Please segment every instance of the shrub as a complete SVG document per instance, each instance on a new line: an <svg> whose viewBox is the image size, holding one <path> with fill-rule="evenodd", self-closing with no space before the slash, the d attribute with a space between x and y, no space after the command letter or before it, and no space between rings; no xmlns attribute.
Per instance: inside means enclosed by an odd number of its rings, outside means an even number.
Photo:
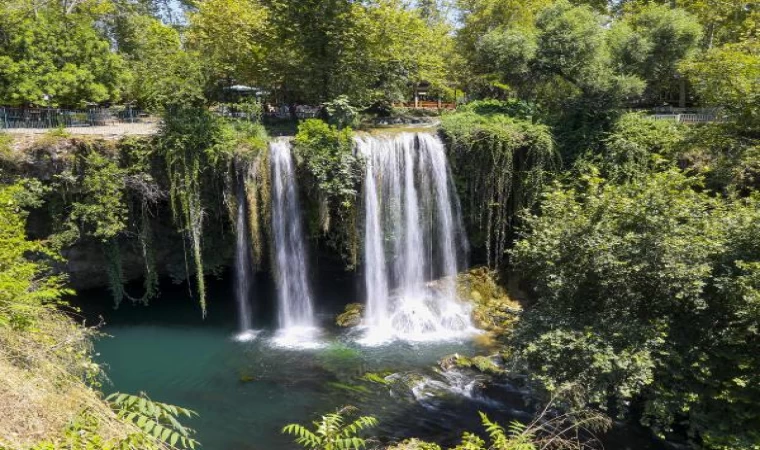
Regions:
<svg viewBox="0 0 760 450"><path fill-rule="evenodd" d="M309 223L313 234L321 233L327 238L328 244L340 252L344 260L352 267L356 262L358 241L356 234L356 204L358 187L361 180L361 163L353 153L353 145L352 132L350 128L341 129L317 119L310 119L301 123L294 141L295 152L302 170L306 172L306 183L301 184L307 191L316 192L317 202L309 205ZM316 198L313 194L307 198Z"/></svg>

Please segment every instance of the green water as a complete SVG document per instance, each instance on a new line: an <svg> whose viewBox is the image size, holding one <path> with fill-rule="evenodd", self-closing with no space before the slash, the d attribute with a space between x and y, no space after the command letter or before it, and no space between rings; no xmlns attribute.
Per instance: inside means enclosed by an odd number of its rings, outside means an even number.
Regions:
<svg viewBox="0 0 760 450"><path fill-rule="evenodd" d="M149 307L124 304L117 310L111 309L106 293L91 292L80 297L79 302L90 317L102 316L106 323L103 331L111 336L100 340L96 347L99 359L106 367L110 382L103 387L106 392L146 392L155 400L181 405L200 413L188 424L197 430L197 438L207 450L286 449L299 448L279 432L287 422L308 423L319 415L350 404L359 408L361 414L375 415L381 424L371 433L384 443L415 436L447 444L453 444L464 430L479 430L477 411L484 411L501 422L531 417L521 394L509 385L495 386L474 396L462 390L467 380L454 379L434 368L441 357L456 352L468 354L477 350L473 343L465 341L412 344L401 342L375 347L360 346L355 335L331 328L332 317L352 295L352 281L336 282L316 293L324 299L320 316L326 329L316 349L279 348L271 343L272 288L266 280L259 280L256 291L259 307L255 313L262 331L252 342L235 341L235 307L227 282L210 283L209 318L201 321L198 308L184 287L168 287ZM620 429L609 436L605 446L609 449L637 449L656 448L648 439L629 430ZM392 388L358 379L365 372L394 372L418 381L424 376L426 388L408 389L413 383L399 383Z"/></svg>

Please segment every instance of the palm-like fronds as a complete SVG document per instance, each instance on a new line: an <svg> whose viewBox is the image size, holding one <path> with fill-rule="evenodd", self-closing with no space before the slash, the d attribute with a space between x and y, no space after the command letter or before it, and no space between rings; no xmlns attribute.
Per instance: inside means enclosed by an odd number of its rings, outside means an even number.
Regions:
<svg viewBox="0 0 760 450"><path fill-rule="evenodd" d="M194 449L199 443L190 436L196 431L182 425L177 419L181 417L191 418L198 415L194 411L174 405L153 401L143 394L138 396L122 393L114 393L106 398L119 417L135 425L148 437L169 445L175 448Z"/></svg>
<svg viewBox="0 0 760 450"><path fill-rule="evenodd" d="M363 430L376 426L378 422L373 416L361 416L346 426L344 415L353 411L349 408L345 408L334 413L325 414L317 421L313 422L314 430L312 431L299 424L289 424L284 427L282 432L296 437L295 442L308 450L359 450L366 448L366 440L357 436Z"/></svg>
<svg viewBox="0 0 760 450"><path fill-rule="evenodd" d="M481 420L490 440L489 444L475 434L469 433L464 433L461 443L453 450L591 450L597 448L598 440L595 436L595 432L606 430L610 425L610 420L604 415L588 410L557 413L550 408L554 403L553 398L533 421L527 424L516 421L511 422L508 427L508 431L502 426L490 420L484 413L480 413Z"/></svg>

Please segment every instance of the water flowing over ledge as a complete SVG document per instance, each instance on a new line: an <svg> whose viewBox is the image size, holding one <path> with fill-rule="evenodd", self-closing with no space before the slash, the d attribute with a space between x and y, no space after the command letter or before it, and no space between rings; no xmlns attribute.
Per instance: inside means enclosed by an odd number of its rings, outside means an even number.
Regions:
<svg viewBox="0 0 760 450"><path fill-rule="evenodd" d="M256 336L252 331L252 314L250 302L252 268L250 262L250 252L249 233L247 225L247 220L245 187L246 177L238 167L236 193L236 226L235 268L235 294L238 311L238 318L240 334L235 339L250 340Z"/></svg>
<svg viewBox="0 0 760 450"><path fill-rule="evenodd" d="M466 258L467 242L462 223L459 202L451 178L442 142L434 135L423 133L405 133L392 137L362 137L356 139L356 153L366 160L364 187L364 269L366 296L365 335L361 342L368 344L378 344L396 339L419 341L463 338L476 332L470 320L470 306L456 298L456 274Z"/></svg>
<svg viewBox="0 0 760 450"><path fill-rule="evenodd" d="M276 281L278 301L278 332L273 342L286 346L313 346L318 333L315 321L311 289L308 281L307 256L294 166L291 147L288 142L280 140L270 143L270 156L272 175L272 229L275 259L274 275Z"/></svg>

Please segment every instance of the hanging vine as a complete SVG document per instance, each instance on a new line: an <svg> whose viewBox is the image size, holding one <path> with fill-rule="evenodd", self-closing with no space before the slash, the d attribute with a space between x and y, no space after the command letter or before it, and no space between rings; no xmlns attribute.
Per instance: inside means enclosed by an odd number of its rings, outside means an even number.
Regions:
<svg viewBox="0 0 760 450"><path fill-rule="evenodd" d="M310 119L300 124L298 132L293 142L299 166L304 176L301 188L307 192L306 199L309 212L309 223L312 236L325 238L328 246L338 251L350 270L356 266L359 240L356 235L356 216L358 189L361 183L362 166L363 162L353 154L353 136L350 128L339 129L320 120Z"/></svg>
<svg viewBox="0 0 760 450"><path fill-rule="evenodd" d="M63 190L71 199L68 215L58 236L64 238L59 242L64 246L70 246L82 237L92 238L101 244L106 263L106 272L109 286L115 305L119 304L124 296L124 280L121 255L118 239L127 229L128 208L125 200L126 182L126 171L118 165L114 157L105 153L113 149L97 146L89 141L80 141L76 147L71 170L65 170L58 179Z"/></svg>
<svg viewBox="0 0 760 450"><path fill-rule="evenodd" d="M152 175L154 148L147 140L127 139L119 144L121 164L129 172L125 182L128 189L129 199L131 226L137 238L138 251L143 261L143 292L141 296L137 297L131 295L125 290L123 295L133 302L146 304L158 295L159 291L151 221L155 214L152 210L156 208L160 200L165 199L165 193L159 186Z"/></svg>
<svg viewBox="0 0 760 450"><path fill-rule="evenodd" d="M482 244L485 250L486 263L490 267L500 267L511 238L515 217L519 211L533 205L546 179L547 173L557 165L558 159L551 136L546 127L501 115L485 116L469 112L445 116L442 121L441 134L446 142L452 168L460 194L464 200L466 218L474 241Z"/></svg>
<svg viewBox="0 0 760 450"><path fill-rule="evenodd" d="M269 156L267 151L261 151L249 165L247 169L245 190L248 210L248 222L250 233L250 244L254 267L257 269L261 267L264 253L264 244L267 240L265 235L269 232L271 220L271 192L269 164Z"/></svg>
<svg viewBox="0 0 760 450"><path fill-rule="evenodd" d="M207 110L200 108L178 108L166 112L159 140L159 147L165 161L165 167L169 183L169 197L173 220L183 234L189 247L191 261L194 269L196 282L196 293L204 318L207 310L202 245L202 238L204 214L202 199L204 169L211 169L207 176L212 177L223 171L213 170L221 166L226 166L227 157L231 154L226 135L218 118L211 115Z"/></svg>

